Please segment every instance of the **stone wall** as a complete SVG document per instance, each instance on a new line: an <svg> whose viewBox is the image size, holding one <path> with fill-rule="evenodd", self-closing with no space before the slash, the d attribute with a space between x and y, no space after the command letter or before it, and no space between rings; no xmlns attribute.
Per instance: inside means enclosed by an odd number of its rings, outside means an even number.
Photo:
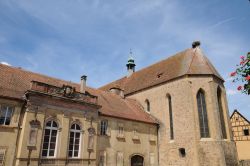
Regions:
<svg viewBox="0 0 250 166"><path fill-rule="evenodd" d="M17 101L0 98L0 108L2 108L2 106L10 106L14 108L14 112L12 114L11 121L9 125L0 125L0 135L1 133L0 140L0 150L5 152L4 158L5 158L4 164L7 165L11 165L13 164L16 152L16 147L18 131L18 124L20 116L20 114L23 102L19 102Z"/></svg>
<svg viewBox="0 0 250 166"><path fill-rule="evenodd" d="M200 77L189 77L183 78L142 91L126 97L133 98L137 100L146 108L145 100L148 99L151 107L150 113L160 121L159 138L159 143L160 165L183 165L181 166L190 165L197 166L201 165L212 166L220 165L221 166L226 165L226 160L230 160L233 165L237 164L237 160L235 150L235 145L231 143L232 138L230 128L228 110L226 101L224 88L221 82L213 77L205 76ZM196 97L197 93L201 87L205 93L205 94L210 134L210 138L200 138L200 134L198 114ZM223 106L225 122L226 123L227 139L221 139L221 130L217 98L217 89L218 85L222 89L223 95ZM167 95L171 95L173 117L174 139L170 141L169 109ZM180 148L185 148L186 154L184 157L180 155ZM226 151L221 142L227 146ZM232 151L231 155L228 151Z"/></svg>
<svg viewBox="0 0 250 166"><path fill-rule="evenodd" d="M129 166L131 157L136 154L140 155L144 157L144 166L158 166L158 161L157 138L157 126L152 124L143 123L134 121L118 119L109 117L102 116L100 120L108 120L108 135L100 135L98 132L98 141L97 139L98 146L97 148L100 154L101 153L105 152L106 156L105 166L113 166L117 165L117 156L120 152L123 156L122 162L124 166ZM124 133L121 137L118 133L118 129L119 125L122 125L124 129ZM134 133L134 129L136 129L137 133Z"/></svg>
<svg viewBox="0 0 250 166"><path fill-rule="evenodd" d="M85 112L82 110L66 109L58 107L54 107L49 105L38 106L34 105L29 105L25 111L22 128L18 145L18 151L16 165L19 166L26 166L30 159L30 165L38 165L39 162L42 165L77 165L81 165L90 161L90 166L96 166L96 142L97 138L98 137L94 136L94 147L89 156L88 146L89 134L88 129L93 127L97 132L97 111L88 112L87 107ZM41 157L45 126L48 120L53 120L57 122L58 126L57 135L56 147L55 152L55 157L49 158L45 158ZM80 141L80 156L76 159L72 159L68 157L69 136L69 132L70 128L73 123L77 123L81 126ZM35 147L30 148L28 142L30 134L31 128L30 122L36 120L40 123L38 128ZM42 98L41 101L40 105L42 105Z"/></svg>

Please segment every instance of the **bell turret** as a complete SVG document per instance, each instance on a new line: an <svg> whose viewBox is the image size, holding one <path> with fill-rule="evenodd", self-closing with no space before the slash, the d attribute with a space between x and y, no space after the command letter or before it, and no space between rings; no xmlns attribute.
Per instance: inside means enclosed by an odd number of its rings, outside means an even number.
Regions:
<svg viewBox="0 0 250 166"><path fill-rule="evenodd" d="M132 53L130 50L130 58L128 60L127 65L126 63L128 73L127 76L128 77L132 75L135 71L135 65L136 67L134 59L132 57Z"/></svg>

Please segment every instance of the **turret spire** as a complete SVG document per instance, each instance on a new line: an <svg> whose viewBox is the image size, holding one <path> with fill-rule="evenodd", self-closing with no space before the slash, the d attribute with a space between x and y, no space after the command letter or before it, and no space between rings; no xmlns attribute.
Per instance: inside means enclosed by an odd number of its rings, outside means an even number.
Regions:
<svg viewBox="0 0 250 166"><path fill-rule="evenodd" d="M132 56L132 51L130 48L129 58L127 64L126 63L128 73L127 76L128 77L130 76L134 73L135 69L135 65L136 67L134 60Z"/></svg>

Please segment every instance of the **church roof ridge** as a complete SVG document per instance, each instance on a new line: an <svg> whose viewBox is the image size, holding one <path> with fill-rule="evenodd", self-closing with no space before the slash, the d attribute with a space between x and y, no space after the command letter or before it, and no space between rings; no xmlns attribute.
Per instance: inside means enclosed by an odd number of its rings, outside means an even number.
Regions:
<svg viewBox="0 0 250 166"><path fill-rule="evenodd" d="M174 55L153 64L147 67L141 69L135 72L129 77L123 77L117 80L107 84L98 89L104 90L108 90L115 84L119 84L125 91L125 95L127 95L147 88L158 85L165 82L178 78L185 75L213 75L224 81L223 79L208 59L203 53L199 46L193 48L189 48Z"/></svg>

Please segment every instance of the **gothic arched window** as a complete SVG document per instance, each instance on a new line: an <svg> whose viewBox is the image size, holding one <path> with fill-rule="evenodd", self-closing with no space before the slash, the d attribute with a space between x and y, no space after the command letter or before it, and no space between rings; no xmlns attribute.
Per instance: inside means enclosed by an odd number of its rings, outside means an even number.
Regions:
<svg viewBox="0 0 250 166"><path fill-rule="evenodd" d="M222 105L222 101L221 90L219 87L217 90L217 93L218 105L220 118L221 128L222 134L222 138L226 139L227 137L226 129L225 125L224 114Z"/></svg>
<svg viewBox="0 0 250 166"><path fill-rule="evenodd" d="M196 97L197 99L198 114L199 118L200 132L200 134L201 138L205 138L210 137L209 130L207 114L207 110L206 106L205 95L203 90L199 90Z"/></svg>
<svg viewBox="0 0 250 166"><path fill-rule="evenodd" d="M78 158L80 154L79 152L80 148L80 144L81 132L81 127L77 124L73 124L70 129L70 133L69 144L68 156L72 158Z"/></svg>
<svg viewBox="0 0 250 166"><path fill-rule="evenodd" d="M174 138L173 123L173 118L172 107L172 103L171 96L169 95L167 95L168 100L169 114L170 129L170 139L173 140Z"/></svg>
<svg viewBox="0 0 250 166"><path fill-rule="evenodd" d="M55 153L56 149L56 146L58 130L58 125L55 121L51 120L46 123L43 142L42 156L45 157L55 157L56 151Z"/></svg>
<svg viewBox="0 0 250 166"><path fill-rule="evenodd" d="M146 111L149 112L150 112L150 103L148 99L145 100L146 106Z"/></svg>

